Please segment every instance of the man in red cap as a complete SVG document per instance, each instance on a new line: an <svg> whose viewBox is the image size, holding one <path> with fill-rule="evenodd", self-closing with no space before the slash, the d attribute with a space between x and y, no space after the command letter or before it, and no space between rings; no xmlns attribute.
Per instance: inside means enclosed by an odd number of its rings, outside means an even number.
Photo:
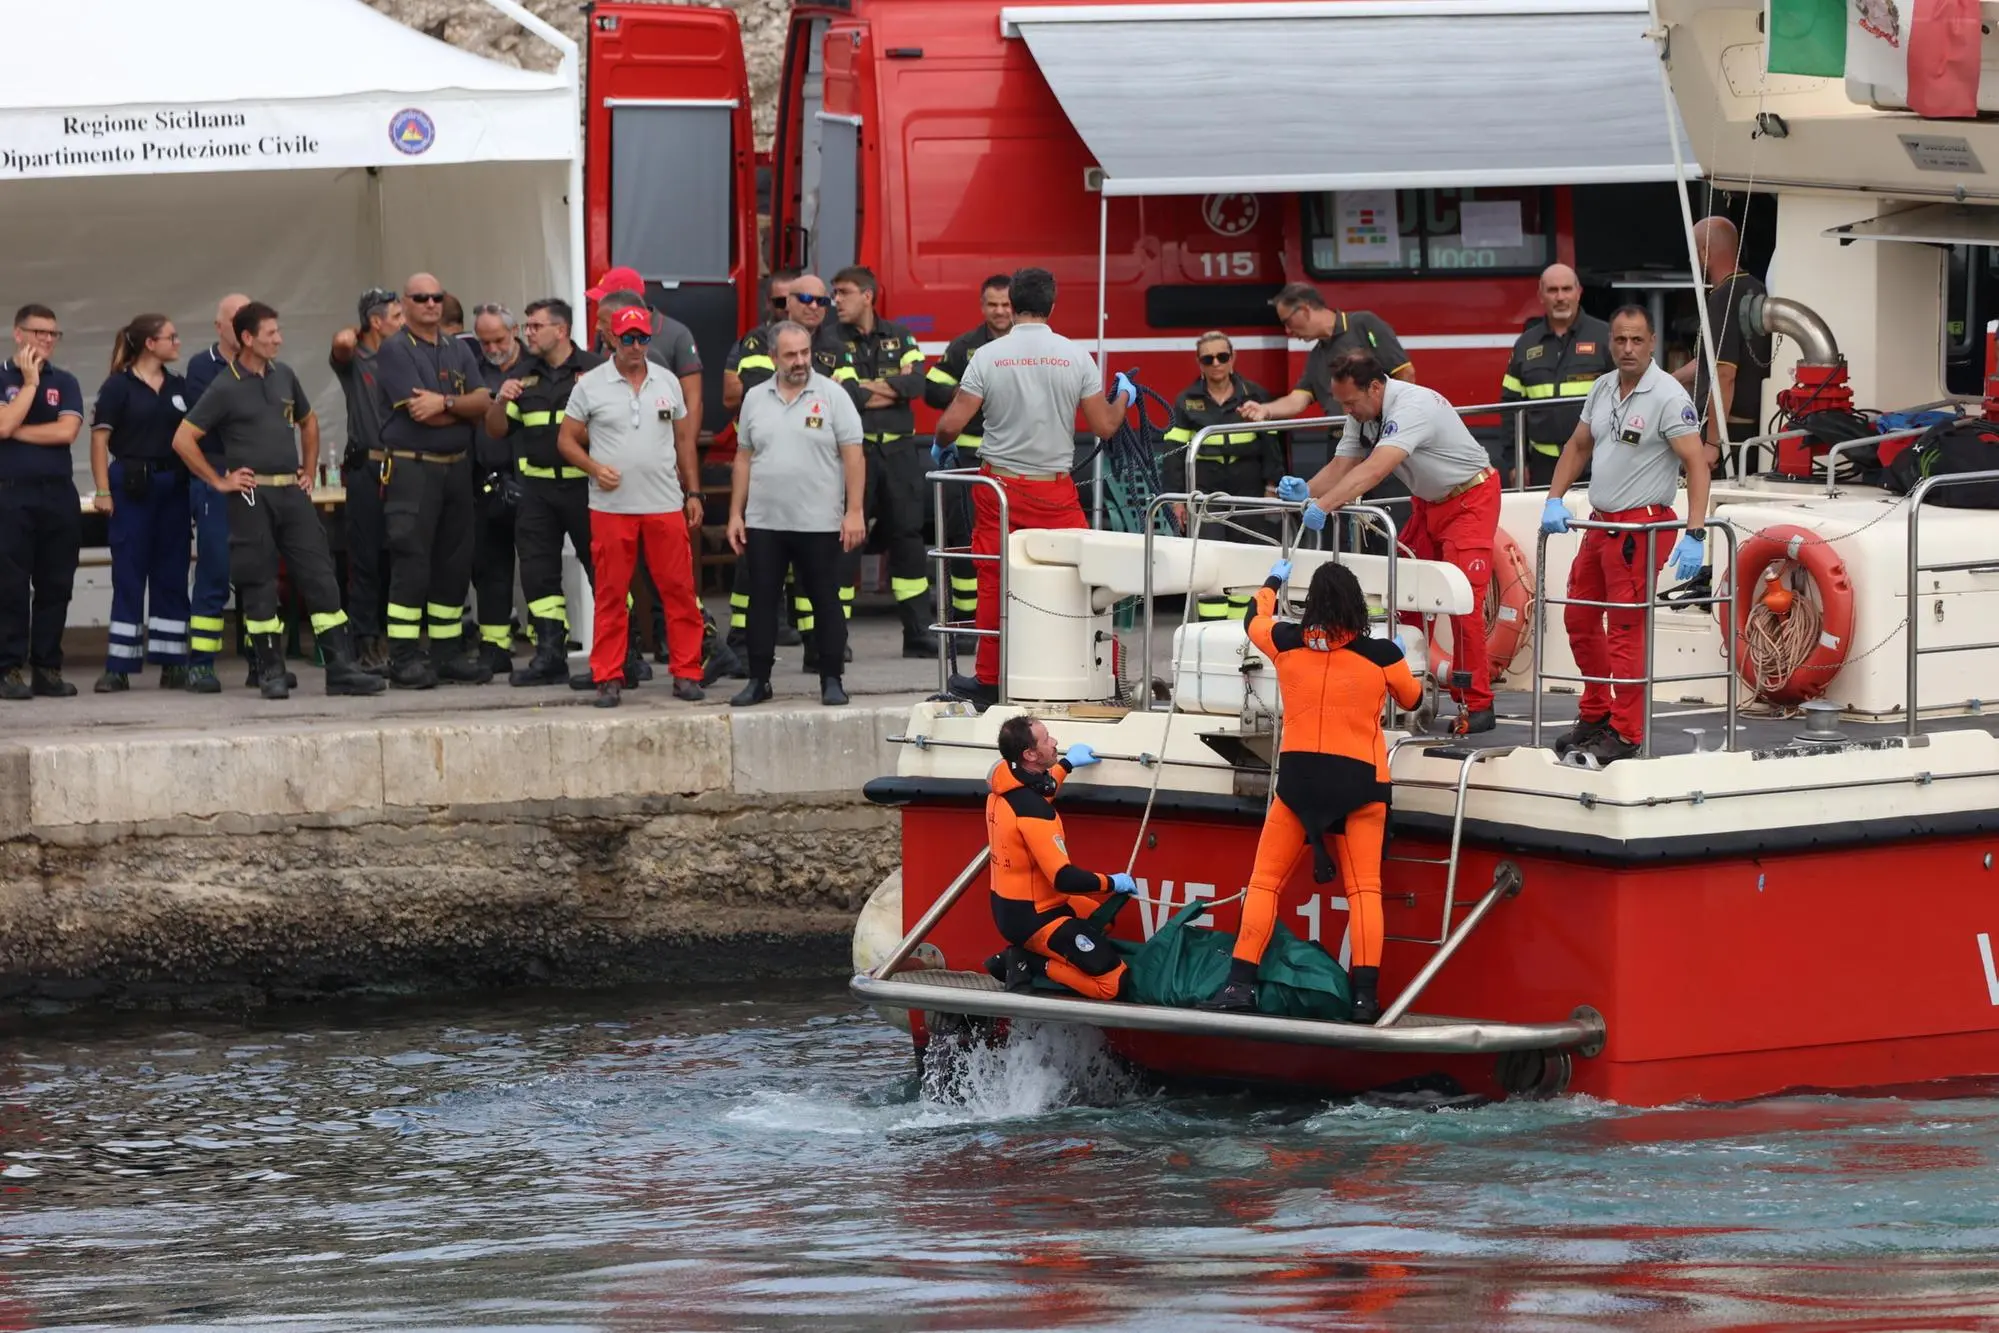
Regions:
<svg viewBox="0 0 1999 1333"><path fill-rule="evenodd" d="M576 379L560 430L557 447L565 463L588 474L595 604L591 669L599 707L617 706L625 673L628 626L627 597L641 548L664 610L674 696L691 702L701 700L703 618L696 598L689 531L703 519L697 456L677 425L689 412L677 379L648 358L656 316L641 305L618 310L611 321L612 359Z"/></svg>

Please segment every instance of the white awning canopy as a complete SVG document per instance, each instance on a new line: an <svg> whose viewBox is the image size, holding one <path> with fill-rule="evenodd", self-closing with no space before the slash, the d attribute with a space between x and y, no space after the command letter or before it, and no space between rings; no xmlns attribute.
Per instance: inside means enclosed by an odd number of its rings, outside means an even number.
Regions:
<svg viewBox="0 0 1999 1333"><path fill-rule="evenodd" d="M1918 206L1830 228L1823 233L1826 237L1843 241L1865 240L1914 242L1942 245L1999 245L1999 207L1937 203Z"/></svg>
<svg viewBox="0 0 1999 1333"><path fill-rule="evenodd" d="M64 0L20 9L7 23L8 76L0 85L0 179L508 161L568 161L575 151L577 100L562 76L514 69L432 39L352 0Z"/></svg>
<svg viewBox="0 0 1999 1333"><path fill-rule="evenodd" d="M1004 34L1024 40L1069 118L1105 172L1104 193L1113 196L1672 181L1677 112L1669 115L1644 0L1302 0L1298 3L1207 3L1006 7L1000 15Z"/></svg>

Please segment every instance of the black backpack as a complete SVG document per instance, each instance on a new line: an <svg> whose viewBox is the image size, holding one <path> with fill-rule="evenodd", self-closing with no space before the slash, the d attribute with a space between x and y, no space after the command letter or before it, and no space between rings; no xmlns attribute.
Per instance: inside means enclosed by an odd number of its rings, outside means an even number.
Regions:
<svg viewBox="0 0 1999 1333"><path fill-rule="evenodd" d="M1977 417L1933 425L1887 467L1883 483L1891 493L1907 495L1924 479L1934 476L1999 470L1999 425ZM1999 509L1999 480L1936 488L1926 497L1930 503L1953 508Z"/></svg>

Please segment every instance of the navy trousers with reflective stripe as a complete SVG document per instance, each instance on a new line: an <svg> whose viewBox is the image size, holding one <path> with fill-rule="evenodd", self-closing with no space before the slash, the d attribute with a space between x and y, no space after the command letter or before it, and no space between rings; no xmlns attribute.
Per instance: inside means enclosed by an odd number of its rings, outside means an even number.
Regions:
<svg viewBox="0 0 1999 1333"><path fill-rule="evenodd" d="M128 470L123 461L111 460L109 472L113 509L108 522L112 583L107 669L120 675L138 672L146 656L159 666L183 665L188 657L189 564L192 527L188 493L191 477L178 466L151 472L149 490L144 499L133 499L126 493Z"/></svg>

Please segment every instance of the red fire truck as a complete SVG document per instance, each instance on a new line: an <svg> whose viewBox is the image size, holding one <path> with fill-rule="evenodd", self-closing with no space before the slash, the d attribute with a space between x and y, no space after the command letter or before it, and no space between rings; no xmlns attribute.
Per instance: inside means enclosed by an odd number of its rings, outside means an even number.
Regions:
<svg viewBox="0 0 1999 1333"><path fill-rule="evenodd" d="M859 261L881 277L884 313L910 326L933 353L976 321L980 279L1030 263L1052 269L1061 286L1056 325L1169 395L1194 376L1193 338L1214 327L1236 338L1245 374L1274 390L1290 387L1303 356L1278 329L1268 300L1284 281L1313 281L1335 308L1375 310L1398 330L1422 379L1462 404L1496 399L1507 350L1537 306L1536 275L1558 258L1580 268L1593 305L1687 300L1672 135L1641 0L1308 0L1167 4L1006 3L1002 0L818 0L792 9L773 162L766 265L805 265L824 275ZM724 9L604 2L591 9L588 265L630 264L661 284L661 304L694 326L711 367L754 311L756 218L747 82L734 15Z"/></svg>

